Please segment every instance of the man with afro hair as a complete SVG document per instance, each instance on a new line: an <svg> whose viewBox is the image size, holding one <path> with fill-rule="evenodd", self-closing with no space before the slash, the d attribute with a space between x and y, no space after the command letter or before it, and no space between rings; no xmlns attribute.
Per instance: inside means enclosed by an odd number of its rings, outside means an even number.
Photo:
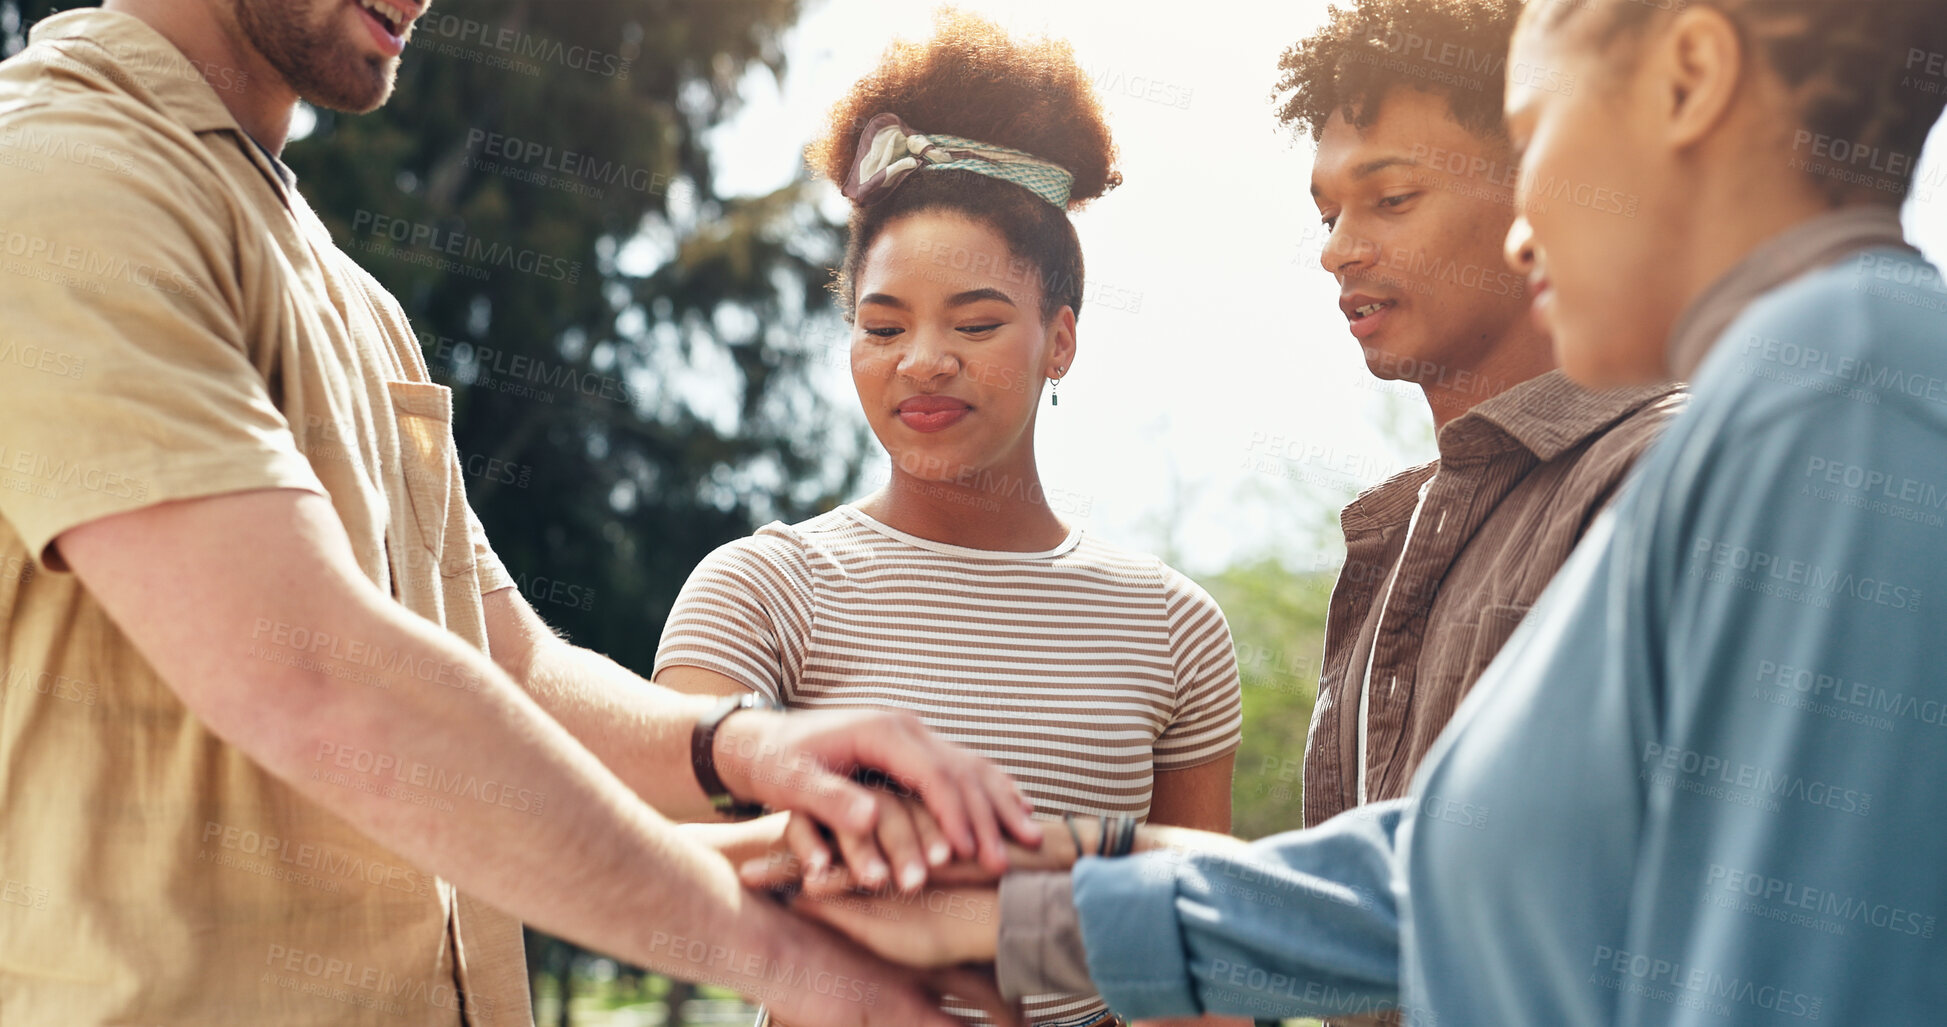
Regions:
<svg viewBox="0 0 1947 1027"><path fill-rule="evenodd" d="M1356 498L1341 514L1348 555L1330 604L1321 679L1304 762L1303 822L1314 826L1354 806L1404 795L1416 768L1456 708L1682 399L1673 385L1591 392L1569 381L1558 368L1551 340L1533 317L1527 281L1507 269L1500 251L1514 217L1515 168L1501 114L1505 78L1568 91L1582 86L1552 69L1508 67L1509 40L1521 6L1514 0L1360 0L1330 10L1326 25L1286 51L1280 63L1281 122L1318 143L1309 187L1327 234L1320 262L1341 284L1341 308L1374 376L1419 386L1438 429L1439 459L1400 473Z"/></svg>

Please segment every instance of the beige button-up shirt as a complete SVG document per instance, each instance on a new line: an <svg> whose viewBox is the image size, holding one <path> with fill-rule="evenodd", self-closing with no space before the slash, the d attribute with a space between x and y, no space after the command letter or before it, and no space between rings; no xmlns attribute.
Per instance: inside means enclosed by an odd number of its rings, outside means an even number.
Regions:
<svg viewBox="0 0 1947 1027"><path fill-rule="evenodd" d="M247 138L210 85L240 86L236 72L196 68L155 31L128 15L88 9L49 17L34 29L28 49L0 65L0 1019L9 1024L440 1025L531 1022L519 924L354 831L211 734L168 688L64 566L51 542L68 527L153 504L260 488L304 489L330 498L368 578L404 606L486 651L482 594L513 585L468 508L451 435L451 391L432 382L401 306L342 252L275 162ZM303 658L302 625L257 624L257 653L268 662ZM469 800L438 794L469 782L405 782L423 803Z"/></svg>
<svg viewBox="0 0 1947 1027"><path fill-rule="evenodd" d="M1443 427L1438 438L1440 460L1398 474L1356 498L1340 515L1348 554L1329 606L1321 680L1304 762L1304 822L1313 826L1357 804L1399 797L1457 705L1503 645L1634 464L1682 402L1679 386L1654 386L1590 393L1554 370L1490 398Z"/></svg>

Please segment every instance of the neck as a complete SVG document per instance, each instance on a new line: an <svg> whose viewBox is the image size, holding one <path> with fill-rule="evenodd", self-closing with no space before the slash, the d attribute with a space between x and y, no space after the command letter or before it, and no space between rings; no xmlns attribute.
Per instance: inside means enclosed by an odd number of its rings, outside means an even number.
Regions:
<svg viewBox="0 0 1947 1027"><path fill-rule="evenodd" d="M1536 326L1531 315L1525 309L1502 340L1469 366L1444 367L1440 380L1419 383L1433 418L1436 434L1447 424L1478 405L1558 366L1549 336Z"/></svg>
<svg viewBox="0 0 1947 1027"><path fill-rule="evenodd" d="M1659 261L1656 280L1643 282L1645 322L1663 329L1645 335L1640 345L1658 347L1637 361L1643 368L1671 376L1668 335L1702 295L1768 241L1797 226L1837 209L1812 178L1794 169L1805 155L1793 151L1794 127L1781 123L1775 111L1792 108L1792 100L1781 92L1769 97L1756 92L1727 114L1719 130L1670 156L1655 178L1672 184L1658 191L1660 202L1653 208L1645 204L1638 214L1667 229L1667 260ZM1765 78L1759 89L1780 89Z"/></svg>
<svg viewBox="0 0 1947 1027"><path fill-rule="evenodd" d="M138 18L167 39L210 81L216 94L246 133L272 153L282 153L298 97L275 67L248 41L240 25L208 0L103 0L102 7Z"/></svg>
<svg viewBox="0 0 1947 1027"><path fill-rule="evenodd" d="M1698 198L1679 222L1664 222L1700 226L1690 238L1675 243L1674 251L1691 255L1674 269L1675 276L1669 285L1670 304L1665 312L1665 338L1701 297L1767 242L1794 228L1837 209L1814 191L1793 180L1753 173L1736 176L1740 182L1699 182ZM1669 365L1670 344L1665 339L1651 366L1660 368L1666 377L1676 373Z"/></svg>
<svg viewBox="0 0 1947 1027"><path fill-rule="evenodd" d="M1047 504L1031 453L1025 461L967 472L943 481L918 478L895 467L886 487L856 504L862 511L893 528L921 538L969 548L1008 552L1041 552L1056 547L1069 533Z"/></svg>

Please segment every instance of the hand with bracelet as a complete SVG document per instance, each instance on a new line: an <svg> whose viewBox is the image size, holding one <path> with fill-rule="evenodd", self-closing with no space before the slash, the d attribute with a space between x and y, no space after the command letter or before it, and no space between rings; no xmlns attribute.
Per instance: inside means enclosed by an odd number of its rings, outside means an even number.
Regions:
<svg viewBox="0 0 1947 1027"><path fill-rule="evenodd" d="M991 878L1007 868L1009 837L1019 846L1039 846L1043 832L1012 780L987 760L940 740L908 713L857 710L784 713L754 693L719 701L697 721L692 737L692 760L699 786L722 814L742 819L771 808L795 814L737 826L695 825L691 835L735 861L786 846L803 853L812 871L837 862L828 846L835 844L852 881L872 887L894 882L910 891L926 879L928 869L959 861L979 867Z"/></svg>

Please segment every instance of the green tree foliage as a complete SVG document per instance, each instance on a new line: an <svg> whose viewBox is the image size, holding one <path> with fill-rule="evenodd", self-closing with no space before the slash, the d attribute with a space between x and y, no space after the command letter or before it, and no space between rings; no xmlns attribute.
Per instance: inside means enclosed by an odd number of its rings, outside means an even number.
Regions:
<svg viewBox="0 0 1947 1027"><path fill-rule="evenodd" d="M1302 827L1300 767L1318 684L1327 606L1333 575L1293 570L1277 559L1262 559L1234 566L1200 580L1226 613L1237 649L1243 697L1243 739L1237 755L1233 783L1233 835L1256 838Z"/></svg>

